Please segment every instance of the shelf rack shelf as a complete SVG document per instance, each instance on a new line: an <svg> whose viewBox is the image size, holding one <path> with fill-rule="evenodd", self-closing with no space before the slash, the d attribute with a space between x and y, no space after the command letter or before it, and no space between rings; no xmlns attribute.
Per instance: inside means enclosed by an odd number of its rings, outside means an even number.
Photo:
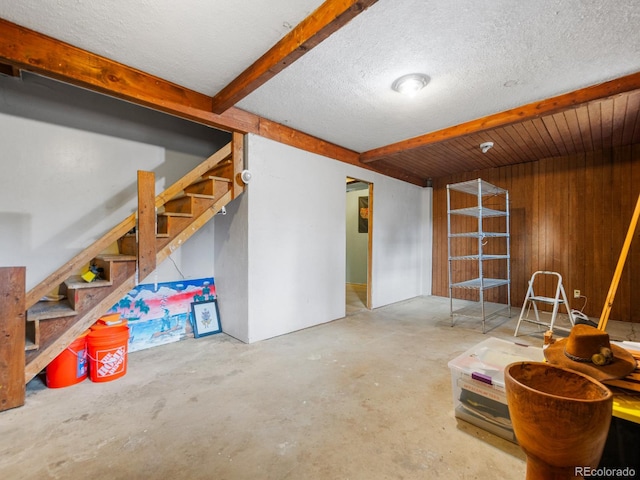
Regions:
<svg viewBox="0 0 640 480"><path fill-rule="evenodd" d="M507 307L509 317L511 317L511 292L509 212L509 196L508 191L479 179L447 185L448 256L450 312L452 327L454 323L453 294L454 289L471 289L479 291L479 301L481 308L482 330L484 334L486 317L484 292L489 289L507 286ZM477 266L477 276L473 278L459 279L454 280L453 264L458 261L475 262ZM486 278L484 263L488 261L506 262L506 278ZM501 231L484 231L484 219L505 217ZM453 228L458 218L474 219L473 224L476 230L459 232L459 228ZM475 251L460 252L460 248L455 248L454 243L460 239L477 239L473 242ZM485 253L487 245L493 239L504 239L504 251ZM452 204L459 205L462 199L463 208L452 208ZM461 248L469 247L470 243L462 243ZM461 193L463 198L453 198ZM491 209L486 205L490 201Z"/></svg>

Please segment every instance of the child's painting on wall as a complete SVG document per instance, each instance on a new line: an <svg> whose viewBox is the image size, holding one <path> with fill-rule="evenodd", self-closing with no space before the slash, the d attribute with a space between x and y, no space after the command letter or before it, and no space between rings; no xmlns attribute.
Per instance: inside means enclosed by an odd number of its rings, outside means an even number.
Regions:
<svg viewBox="0 0 640 480"><path fill-rule="evenodd" d="M152 284L140 284L132 290L106 313L119 313L122 319L126 320L130 329L129 352L133 352L155 346L178 341L193 334L190 320L192 303L212 300L216 298L216 292L213 278L200 279Z"/></svg>

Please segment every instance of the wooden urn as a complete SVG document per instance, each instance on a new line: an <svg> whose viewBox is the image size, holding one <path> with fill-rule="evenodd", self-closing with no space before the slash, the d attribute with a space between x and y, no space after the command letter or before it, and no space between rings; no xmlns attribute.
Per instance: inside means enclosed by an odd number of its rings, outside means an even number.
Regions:
<svg viewBox="0 0 640 480"><path fill-rule="evenodd" d="M603 452L612 416L613 395L609 389L594 379L576 371L538 362L516 362L505 367L505 384L508 407L515 435L527 458L526 480L554 480L583 478L581 474L585 467L596 468Z"/></svg>

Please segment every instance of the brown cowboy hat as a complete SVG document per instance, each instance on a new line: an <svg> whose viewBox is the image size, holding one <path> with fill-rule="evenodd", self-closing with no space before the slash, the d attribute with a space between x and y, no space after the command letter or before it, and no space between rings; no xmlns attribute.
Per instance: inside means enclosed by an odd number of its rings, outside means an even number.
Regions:
<svg viewBox="0 0 640 480"><path fill-rule="evenodd" d="M549 363L575 370L586 374L599 381L622 378L633 372L636 367L636 362L633 356L626 350L616 345L610 344L609 335L605 332L587 324L577 324L572 328L568 337L561 339L550 345L544 350L544 354Z"/></svg>

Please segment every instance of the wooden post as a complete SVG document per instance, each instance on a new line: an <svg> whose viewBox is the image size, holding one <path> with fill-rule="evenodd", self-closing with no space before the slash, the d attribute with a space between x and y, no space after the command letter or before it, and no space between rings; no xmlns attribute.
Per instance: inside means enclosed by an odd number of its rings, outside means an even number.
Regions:
<svg viewBox="0 0 640 480"><path fill-rule="evenodd" d="M25 324L26 320L25 307L25 267L0 267L0 411L24 405L25 399Z"/></svg>
<svg viewBox="0 0 640 480"><path fill-rule="evenodd" d="M598 325L598 329L605 331L613 304L614 299L626 260L627 256L640 215L640 194L637 201L637 202L628 230L617 265L603 309Z"/></svg>
<svg viewBox="0 0 640 480"><path fill-rule="evenodd" d="M232 151L233 173L233 181L232 185L233 191L232 195L235 200L244 190L245 185L241 179L240 175L244 168L244 135L235 131L232 135Z"/></svg>
<svg viewBox="0 0 640 480"><path fill-rule="evenodd" d="M138 281L141 281L154 271L156 267L156 222L155 199L155 176L153 172L138 171L138 223L137 228L138 246L137 250L138 262Z"/></svg>

